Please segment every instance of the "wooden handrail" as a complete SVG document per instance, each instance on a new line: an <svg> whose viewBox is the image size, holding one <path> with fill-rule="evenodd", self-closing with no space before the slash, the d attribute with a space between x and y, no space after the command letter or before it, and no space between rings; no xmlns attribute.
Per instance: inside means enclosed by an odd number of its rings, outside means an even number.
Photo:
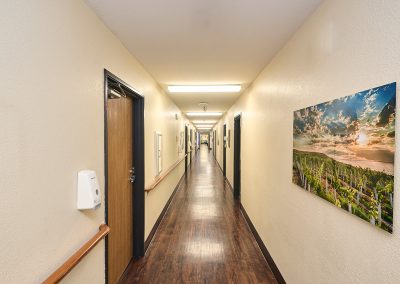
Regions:
<svg viewBox="0 0 400 284"><path fill-rule="evenodd" d="M94 247L109 233L110 229L106 224L102 224L99 228L99 232L97 233L88 241L53 273L42 283L44 284L50 284L57 283L63 279Z"/></svg>
<svg viewBox="0 0 400 284"><path fill-rule="evenodd" d="M156 179L154 181L151 185L145 188L145 192L147 192L147 193L153 190L157 185L161 183L163 179L167 176L183 161L188 155L191 151L189 151L185 156L180 159L173 164L166 172L161 175Z"/></svg>

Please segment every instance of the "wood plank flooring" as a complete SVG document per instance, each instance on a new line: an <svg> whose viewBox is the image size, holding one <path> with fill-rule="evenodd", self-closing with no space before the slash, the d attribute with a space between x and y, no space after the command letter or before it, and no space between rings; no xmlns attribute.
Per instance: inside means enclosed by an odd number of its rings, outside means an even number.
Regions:
<svg viewBox="0 0 400 284"><path fill-rule="evenodd" d="M131 263L120 283L254 283L277 283L271 270L265 260L240 211L238 202L234 202L231 190L225 182L221 172L211 153L204 145L195 159L188 173L177 192L145 256L141 259Z"/></svg>

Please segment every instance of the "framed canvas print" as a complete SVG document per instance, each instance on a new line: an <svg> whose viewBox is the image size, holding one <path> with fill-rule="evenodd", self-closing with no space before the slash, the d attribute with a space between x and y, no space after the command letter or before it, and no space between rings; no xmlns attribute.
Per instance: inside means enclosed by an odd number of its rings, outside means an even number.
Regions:
<svg viewBox="0 0 400 284"><path fill-rule="evenodd" d="M320 197L379 228L391 233L393 229L394 160L395 146L396 82L344 97L295 111L293 123L293 158L292 181L301 188Z"/></svg>

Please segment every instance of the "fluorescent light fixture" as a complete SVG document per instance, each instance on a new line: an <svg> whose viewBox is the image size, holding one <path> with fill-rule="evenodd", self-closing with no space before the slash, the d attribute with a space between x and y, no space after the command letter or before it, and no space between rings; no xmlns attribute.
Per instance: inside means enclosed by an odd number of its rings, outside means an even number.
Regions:
<svg viewBox="0 0 400 284"><path fill-rule="evenodd" d="M206 125L194 125L198 128L210 128L214 126L215 125L210 125L204 124Z"/></svg>
<svg viewBox="0 0 400 284"><path fill-rule="evenodd" d="M185 114L188 116L221 116L222 114L222 112L189 112Z"/></svg>
<svg viewBox="0 0 400 284"><path fill-rule="evenodd" d="M167 90L171 93L233 93L240 92L241 88L241 85L170 85Z"/></svg>
<svg viewBox="0 0 400 284"><path fill-rule="evenodd" d="M216 120L195 120L197 121L192 121L193 124L214 124L218 121Z"/></svg>
<svg viewBox="0 0 400 284"><path fill-rule="evenodd" d="M211 130L211 128L196 128L199 130Z"/></svg>

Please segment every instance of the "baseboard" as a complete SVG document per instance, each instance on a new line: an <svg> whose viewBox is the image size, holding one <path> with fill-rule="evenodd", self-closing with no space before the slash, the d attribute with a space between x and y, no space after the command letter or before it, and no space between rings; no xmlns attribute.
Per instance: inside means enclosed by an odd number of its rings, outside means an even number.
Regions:
<svg viewBox="0 0 400 284"><path fill-rule="evenodd" d="M156 232L170 205L177 191L185 177L185 173L183 173L183 174L175 188L169 199L165 205L157 220L152 229L150 233L145 242L145 247L144 245L145 254L150 244L153 239Z"/></svg>
<svg viewBox="0 0 400 284"><path fill-rule="evenodd" d="M275 263L273 259L265 245L254 226L249 217L242 204L240 204L240 209L246 221L246 222L250 229L257 243L260 248L263 255L271 269L278 283L282 284L286 283L283 277Z"/></svg>
<svg viewBox="0 0 400 284"><path fill-rule="evenodd" d="M231 191L233 195L234 191L233 187L230 183L227 177L225 180L227 184L231 190Z"/></svg>
<svg viewBox="0 0 400 284"><path fill-rule="evenodd" d="M214 157L219 169L220 169L221 173L223 173L223 170L217 159Z"/></svg>

